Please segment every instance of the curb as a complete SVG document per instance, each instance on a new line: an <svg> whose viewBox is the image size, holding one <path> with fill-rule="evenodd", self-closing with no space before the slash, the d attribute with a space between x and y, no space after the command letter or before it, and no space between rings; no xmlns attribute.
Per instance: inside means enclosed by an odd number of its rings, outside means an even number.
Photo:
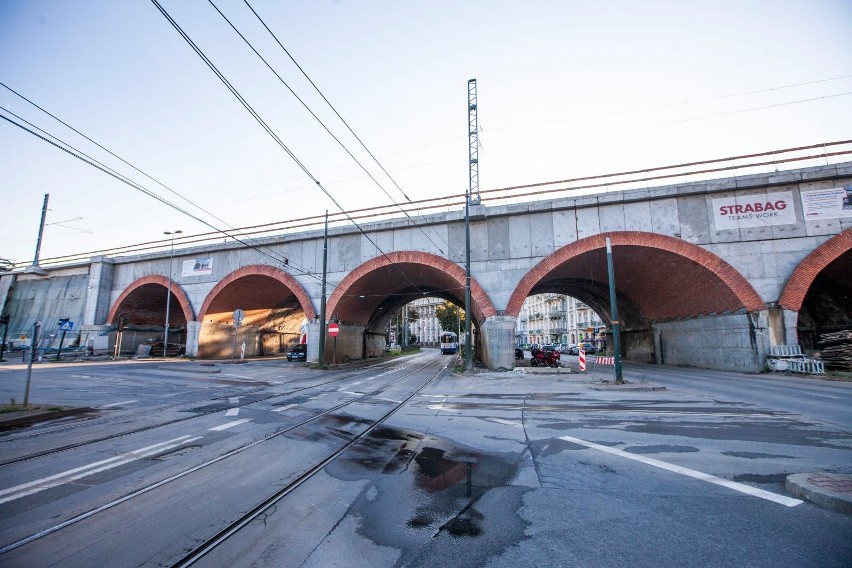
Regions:
<svg viewBox="0 0 852 568"><path fill-rule="evenodd" d="M666 386L658 386L647 384L638 384L625 382L624 384L606 383L589 384L589 388L593 390L606 391L662 391L666 390Z"/></svg>
<svg viewBox="0 0 852 568"><path fill-rule="evenodd" d="M23 426L28 426L39 422L46 421L87 412L94 410L89 407L78 407L63 410L42 412L19 417L0 420L0 431L12 429Z"/></svg>
<svg viewBox="0 0 852 568"><path fill-rule="evenodd" d="M805 499L825 508L846 513L852 513L852 475L816 472L812 473L791 474L787 476L785 486L790 493L798 497Z"/></svg>

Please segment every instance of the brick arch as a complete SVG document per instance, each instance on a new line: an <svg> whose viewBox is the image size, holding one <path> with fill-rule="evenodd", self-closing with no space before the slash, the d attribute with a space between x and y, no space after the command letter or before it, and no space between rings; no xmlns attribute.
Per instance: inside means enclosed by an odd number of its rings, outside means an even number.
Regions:
<svg viewBox="0 0 852 568"><path fill-rule="evenodd" d="M560 265L580 255L606 246L606 237L610 237L613 246L623 245L650 248L671 253L695 262L717 276L729 289L745 309L751 312L765 308L765 303L746 279L732 266L716 255L701 247L673 237L652 233L636 231L623 231L599 234L579 240L564 246L539 262L520 280L509 301L506 311L507 315L517 317L525 300L534 286Z"/></svg>
<svg viewBox="0 0 852 568"><path fill-rule="evenodd" d="M131 283L121 294L113 304L109 312L107 322L113 322L122 303L137 289L145 285L154 284L158 284L168 289L169 287L180 304L184 317L187 322L194 321L194 318L191 304L186 294L178 283L172 281L170 287L168 278L160 275L150 275L141 278Z"/></svg>
<svg viewBox="0 0 852 568"><path fill-rule="evenodd" d="M222 290L235 281L245 276L266 276L274 279L286 286L296 297L307 319L312 319L316 317L316 313L309 297L302 285L289 274L277 268L267 265L248 265L233 271L220 281L207 295L199 311L198 320L202 321L213 301Z"/></svg>
<svg viewBox="0 0 852 568"><path fill-rule="evenodd" d="M331 295L327 304L327 314L334 314L341 300L349 289L357 282L375 270L395 264L421 264L439 270L463 287L466 279L465 269L443 257L429 253L417 251L395 251L372 259L358 266L343 279ZM471 312L479 311L482 319L498 314L488 295L480 285L471 277Z"/></svg>
<svg viewBox="0 0 852 568"><path fill-rule="evenodd" d="M811 285L822 270L842 255L852 250L852 229L847 229L833 237L818 247L803 259L796 268L785 286L778 303L782 308L793 311L800 311L806 295Z"/></svg>

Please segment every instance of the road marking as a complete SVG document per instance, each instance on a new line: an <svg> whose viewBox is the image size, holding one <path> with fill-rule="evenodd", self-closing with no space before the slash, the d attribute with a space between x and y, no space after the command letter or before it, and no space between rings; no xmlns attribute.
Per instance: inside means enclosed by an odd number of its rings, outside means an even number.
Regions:
<svg viewBox="0 0 852 568"><path fill-rule="evenodd" d="M801 504L803 501L779 495L743 484L694 470L640 455L631 453L569 436L563 436L559 439L590 448L650 465L697 479L722 486L750 495L791 507Z"/></svg>
<svg viewBox="0 0 852 568"><path fill-rule="evenodd" d="M239 414L240 409L238 408L230 408L226 413L226 417L235 416Z"/></svg>
<svg viewBox="0 0 852 568"><path fill-rule="evenodd" d="M487 418L484 420L491 422L507 425L523 429L524 425L521 423L502 419L494 418Z"/></svg>
<svg viewBox="0 0 852 568"><path fill-rule="evenodd" d="M215 427L209 428L210 431L220 431L225 430L230 428L250 421L250 419L242 419L234 421Z"/></svg>
<svg viewBox="0 0 852 568"><path fill-rule="evenodd" d="M239 404L240 398L242 397L232 397L230 398L229 399L229 403L232 404Z"/></svg>
<svg viewBox="0 0 852 568"><path fill-rule="evenodd" d="M812 396L827 398L835 399L839 399L841 397L826 395L808 392L805 392L805 394Z"/></svg>
<svg viewBox="0 0 852 568"><path fill-rule="evenodd" d="M112 407L119 406L136 402L139 400L126 400L128 401L124 401L105 405L98 407L98 409L104 409Z"/></svg>
<svg viewBox="0 0 852 568"><path fill-rule="evenodd" d="M282 412L298 406L297 404L290 404L285 406L281 406L271 410L273 412Z"/></svg>
<svg viewBox="0 0 852 568"><path fill-rule="evenodd" d="M186 435L180 437L148 446L117 456L82 466L0 491L0 504L20 498L104 471L177 447L200 438Z"/></svg>

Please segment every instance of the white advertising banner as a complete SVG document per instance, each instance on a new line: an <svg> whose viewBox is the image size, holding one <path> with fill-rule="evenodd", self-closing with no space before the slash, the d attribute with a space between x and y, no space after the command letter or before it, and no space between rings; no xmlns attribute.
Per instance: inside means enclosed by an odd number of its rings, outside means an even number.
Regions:
<svg viewBox="0 0 852 568"><path fill-rule="evenodd" d="M759 195L740 196L713 200L713 213L716 230L735 229L747 227L756 227L772 225L796 224L794 202L792 192L779 192Z"/></svg>
<svg viewBox="0 0 852 568"><path fill-rule="evenodd" d="M184 260L182 268L182 277L207 275L212 274L212 258L203 258L191 260Z"/></svg>
<svg viewBox="0 0 852 568"><path fill-rule="evenodd" d="M821 190L803 191L801 195L804 219L811 220L852 217L852 184L846 186Z"/></svg>

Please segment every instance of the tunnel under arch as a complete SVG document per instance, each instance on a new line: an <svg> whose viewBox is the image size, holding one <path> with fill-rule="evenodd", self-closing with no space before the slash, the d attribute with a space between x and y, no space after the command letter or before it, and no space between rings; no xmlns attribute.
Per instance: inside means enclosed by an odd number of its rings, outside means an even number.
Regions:
<svg viewBox="0 0 852 568"><path fill-rule="evenodd" d="M201 324L198 341L198 353L200 357L213 358L224 358L233 356L237 345L246 344L246 355L266 355L282 353L294 344L302 342L307 321L316 317L316 313L304 288L290 275L274 267L266 265L249 265L234 271L220 281L208 294L199 310L198 320ZM233 314L236 309L242 309L245 315L242 324L238 329L234 327Z"/></svg>
<svg viewBox="0 0 852 568"><path fill-rule="evenodd" d="M363 263L352 271L338 284L327 303L327 318L339 320L342 330L349 328L351 338L347 348L351 358L369 356L385 348L385 329L392 315L408 303L419 298L438 297L464 308L465 269L441 256L419 251L397 251L376 257ZM475 280L471 278L471 319L475 338L480 327L486 318L497 315L489 296Z"/></svg>
<svg viewBox="0 0 852 568"><path fill-rule="evenodd" d="M162 275L149 275L132 282L119 296L113 304L107 316L107 322L115 325L119 325L119 315L123 318L125 326L120 349L128 349L134 353L139 344L154 346L165 338L166 303L168 296L169 328L169 345L179 344L185 346L187 339L187 324L194 320L192 307L186 294L179 284ZM175 348L174 354L181 352L181 348Z"/></svg>
<svg viewBox="0 0 852 568"><path fill-rule="evenodd" d="M796 268L785 286L778 303L782 308L796 313L796 333L798 342L806 352L812 353L828 345L821 342L820 338L824 334L852 329L852 229L846 229L818 247L802 260ZM849 368L848 364L837 368Z"/></svg>
<svg viewBox="0 0 852 568"><path fill-rule="evenodd" d="M528 295L551 292L575 297L592 308L611 330L611 322L606 251L606 236L611 238L619 319L622 333L622 356L636 360L665 362L666 347L670 350L670 362L687 363L689 346L681 343L681 337L689 336L692 342L698 335L710 342L724 335L707 319L738 315L744 317L751 312L765 308L765 304L745 278L725 261L703 248L676 238L652 233L625 231L599 234L565 245L538 263L520 280L507 305L507 314L517 316ZM669 343L661 343L664 334ZM747 338L745 348L751 349Z"/></svg>
<svg viewBox="0 0 852 568"><path fill-rule="evenodd" d="M192 308L187 296L179 284L173 281L170 283L168 277L157 275L150 275L141 278L129 284L112 305L107 318L108 323L117 323L118 315L126 317L129 324L134 324L163 327L165 322L166 300L167 291L170 287L169 304L169 327L185 327L188 322L194 320Z"/></svg>

